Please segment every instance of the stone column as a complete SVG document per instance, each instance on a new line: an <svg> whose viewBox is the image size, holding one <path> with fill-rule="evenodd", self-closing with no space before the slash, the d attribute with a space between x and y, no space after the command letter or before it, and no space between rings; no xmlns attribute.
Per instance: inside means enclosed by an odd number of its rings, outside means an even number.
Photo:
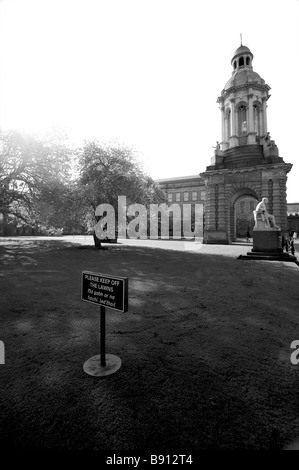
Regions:
<svg viewBox="0 0 299 470"><path fill-rule="evenodd" d="M259 136L262 136L263 134L263 111L259 106L258 110L259 122Z"/></svg>
<svg viewBox="0 0 299 470"><path fill-rule="evenodd" d="M286 180L287 180L286 176L281 176L276 180L274 182L273 213L278 224L281 228L282 233L288 232L287 213L286 190Z"/></svg>
<svg viewBox="0 0 299 470"><path fill-rule="evenodd" d="M205 232L204 237L205 243L227 243L227 232L225 222L225 212L224 189L224 176L220 173L215 175L205 175L205 181L206 187L208 190L205 205Z"/></svg>
<svg viewBox="0 0 299 470"><path fill-rule="evenodd" d="M268 182L268 211L269 213L273 213L273 183L272 179L269 179Z"/></svg>
<svg viewBox="0 0 299 470"><path fill-rule="evenodd" d="M268 180L272 178L272 174L267 171L262 170L262 188L261 186L262 193L262 198L264 197L269 198L268 189Z"/></svg>
<svg viewBox="0 0 299 470"><path fill-rule="evenodd" d="M276 224L280 227L282 232L287 231L288 226L287 221L287 213L286 190L286 168L273 168L268 170L266 169L262 171L262 197L267 197L269 201L267 206L268 212L273 214L275 217Z"/></svg>
<svg viewBox="0 0 299 470"><path fill-rule="evenodd" d="M236 127L235 110L235 104L234 99L232 99L230 100L231 106L231 130L232 136L235 136L236 134Z"/></svg>
<svg viewBox="0 0 299 470"><path fill-rule="evenodd" d="M225 212L225 197L224 184L219 184L218 187L218 224L221 229L225 229L226 227Z"/></svg>
<svg viewBox="0 0 299 470"><path fill-rule="evenodd" d="M233 97L231 100L230 98L231 108L231 131L230 144L231 146L235 146L238 145L237 128L237 120L235 104L235 100Z"/></svg>
<svg viewBox="0 0 299 470"><path fill-rule="evenodd" d="M276 224L280 226L281 222L280 205L280 186L279 179L274 179L273 182L273 207L268 207L268 212L272 211L273 215L275 216Z"/></svg>
<svg viewBox="0 0 299 470"><path fill-rule="evenodd" d="M222 105L221 110L221 115L222 131L222 142L226 142L227 140L226 136L225 135L225 119L224 108Z"/></svg>
<svg viewBox="0 0 299 470"><path fill-rule="evenodd" d="M263 128L262 135L264 135L264 137L267 133L267 105L266 98L263 98L262 105L262 109L263 113L262 114L263 119L262 130Z"/></svg>
<svg viewBox="0 0 299 470"><path fill-rule="evenodd" d="M205 209L205 230L210 228L211 223L210 218L210 205L211 207L210 199L211 195L209 178L205 178L205 205L204 203Z"/></svg>
<svg viewBox="0 0 299 470"><path fill-rule="evenodd" d="M224 115L224 119L223 124L224 125L223 132L223 141L226 142L228 141L228 120L227 115Z"/></svg>
<svg viewBox="0 0 299 470"><path fill-rule="evenodd" d="M248 95L248 121L249 119L248 127L248 144L255 144L256 142L256 135L254 131L254 125L253 106L253 95L252 93Z"/></svg>
<svg viewBox="0 0 299 470"><path fill-rule="evenodd" d="M248 97L248 121L249 119L248 128L248 133L250 133L254 132L253 112L253 94L249 94Z"/></svg>
<svg viewBox="0 0 299 470"><path fill-rule="evenodd" d="M210 229L215 230L218 222L217 220L216 213L217 212L218 212L218 194L216 198L215 184L210 183L209 188L209 217L208 224L207 228ZM217 203L217 211L216 210L216 201Z"/></svg>

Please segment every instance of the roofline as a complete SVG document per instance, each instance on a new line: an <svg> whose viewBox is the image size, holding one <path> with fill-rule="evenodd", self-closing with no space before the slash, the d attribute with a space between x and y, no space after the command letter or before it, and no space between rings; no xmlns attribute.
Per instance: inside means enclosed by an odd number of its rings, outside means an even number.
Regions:
<svg viewBox="0 0 299 470"><path fill-rule="evenodd" d="M154 181L159 182L165 182L178 180L183 181L181 180L194 179L202 179L202 177L198 174L196 175L182 176L178 177L166 178L157 179Z"/></svg>

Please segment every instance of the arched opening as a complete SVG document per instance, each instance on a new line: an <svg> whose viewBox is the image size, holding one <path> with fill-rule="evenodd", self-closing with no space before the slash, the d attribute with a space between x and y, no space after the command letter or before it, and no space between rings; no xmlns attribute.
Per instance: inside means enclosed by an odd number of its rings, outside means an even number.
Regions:
<svg viewBox="0 0 299 470"><path fill-rule="evenodd" d="M231 242L235 242L237 241L244 242L246 238L247 231L249 231L249 235L252 241L253 228L254 224L253 210L254 210L258 202L258 196L254 190L250 188L239 188L241 189L236 189L235 193L231 196L229 204L229 237Z"/></svg>
<svg viewBox="0 0 299 470"><path fill-rule="evenodd" d="M234 69L236 69L237 65L237 63L235 59L233 66L234 64Z"/></svg>
<svg viewBox="0 0 299 470"><path fill-rule="evenodd" d="M246 64L247 66L250 65L250 58L248 55L246 58Z"/></svg>
<svg viewBox="0 0 299 470"><path fill-rule="evenodd" d="M258 201L256 197L252 195L244 195L235 200L234 207L234 237L235 241L246 241L247 234L251 240L253 236L254 219L253 212L256 206Z"/></svg>
<svg viewBox="0 0 299 470"><path fill-rule="evenodd" d="M242 105L238 107L238 135L241 136L247 133L247 129L246 110L246 106Z"/></svg>
<svg viewBox="0 0 299 470"><path fill-rule="evenodd" d="M239 67L243 67L244 65L244 59L242 56L239 60Z"/></svg>

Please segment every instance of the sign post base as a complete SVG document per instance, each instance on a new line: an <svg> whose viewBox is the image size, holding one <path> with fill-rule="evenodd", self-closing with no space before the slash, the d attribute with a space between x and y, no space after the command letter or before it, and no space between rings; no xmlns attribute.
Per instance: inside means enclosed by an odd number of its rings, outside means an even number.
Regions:
<svg viewBox="0 0 299 470"><path fill-rule="evenodd" d="M84 363L83 368L86 373L93 376L97 376L104 377L112 374L118 370L121 366L121 359L115 355L107 354L105 356L105 366L101 365L101 354L90 358Z"/></svg>

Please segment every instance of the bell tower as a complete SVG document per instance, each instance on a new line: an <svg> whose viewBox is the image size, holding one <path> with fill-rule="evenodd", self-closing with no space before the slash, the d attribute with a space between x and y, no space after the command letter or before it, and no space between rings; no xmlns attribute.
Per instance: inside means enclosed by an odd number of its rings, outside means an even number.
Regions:
<svg viewBox="0 0 299 470"><path fill-rule="evenodd" d="M269 202L268 209L274 216L283 233L288 231L287 218L286 185L287 173L292 169L292 164L284 162L283 158L279 156L279 151L275 141L271 139L267 126L267 102L270 97L269 93L270 87L253 68L253 55L249 48L241 44L235 52L231 60L232 74L217 100L221 111L222 139L216 146L214 154L211 159L211 163L200 176L204 178L206 189L205 214L205 227L204 242L209 243L230 243L238 239L238 225L236 219L239 207L242 201L246 201L246 207L254 206L265 196ZM254 224L252 210L248 214L248 224L247 230L251 231Z"/></svg>
<svg viewBox="0 0 299 470"><path fill-rule="evenodd" d="M235 52L231 61L232 69L232 75L226 84L217 101L220 105L222 120L222 136L221 149L226 150L230 148L242 145L259 144L263 144L267 133L267 101L270 97L269 92L270 88L260 76L259 74L254 71L252 65L253 55L248 47L241 45Z"/></svg>

